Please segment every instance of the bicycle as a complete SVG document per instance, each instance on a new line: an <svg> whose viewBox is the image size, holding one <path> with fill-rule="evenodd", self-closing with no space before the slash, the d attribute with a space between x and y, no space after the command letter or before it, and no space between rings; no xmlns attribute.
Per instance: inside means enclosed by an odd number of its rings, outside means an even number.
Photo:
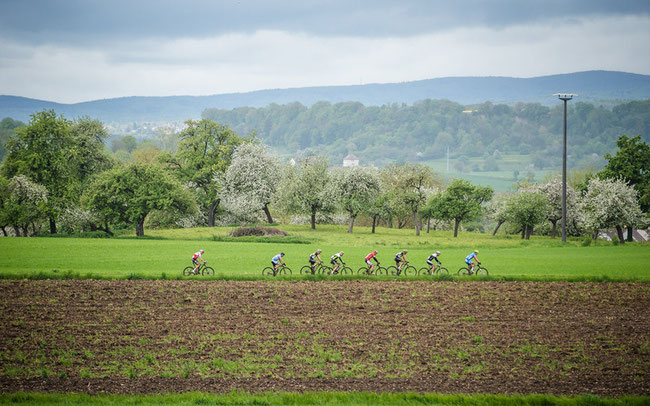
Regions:
<svg viewBox="0 0 650 406"><path fill-rule="evenodd" d="M354 274L353 270L349 267L344 264L346 263L342 263L335 272L332 267L324 267L323 270L327 269L327 274L330 275L352 275Z"/></svg>
<svg viewBox="0 0 650 406"><path fill-rule="evenodd" d="M457 274L460 276L469 275L486 276L489 274L487 268L483 267L480 263L476 265L475 265L471 271L470 271L469 267L462 267L458 270Z"/></svg>
<svg viewBox="0 0 650 406"><path fill-rule="evenodd" d="M194 266L188 266L184 268L182 272L183 276L187 276L200 275L207 276L214 275L215 271L212 267L207 266L207 261L202 263L195 273L194 270Z"/></svg>
<svg viewBox="0 0 650 406"><path fill-rule="evenodd" d="M443 274L448 275L449 273L448 269L444 267L440 264L434 264L434 266L433 267L427 266L423 267L418 270L418 275L426 275Z"/></svg>
<svg viewBox="0 0 650 406"><path fill-rule="evenodd" d="M325 273L330 269L321 262L316 263L312 269L311 265L306 265L301 268L299 272L302 275L309 275Z"/></svg>
<svg viewBox="0 0 650 406"><path fill-rule="evenodd" d="M417 275L417 269L409 264L409 261L407 261L401 265L400 269L397 268L397 266L389 266L387 269L387 273L394 276L413 276Z"/></svg>
<svg viewBox="0 0 650 406"><path fill-rule="evenodd" d="M292 273L291 269L285 264L287 263L282 263L280 266L275 269L274 268L269 266L264 268L262 271L262 275L265 276L287 275L291 275Z"/></svg>
<svg viewBox="0 0 650 406"><path fill-rule="evenodd" d="M357 274L362 275L375 275L379 276L388 275L387 269L383 267L382 268L378 262L372 271L370 269L370 265L365 266L361 267L357 270Z"/></svg>

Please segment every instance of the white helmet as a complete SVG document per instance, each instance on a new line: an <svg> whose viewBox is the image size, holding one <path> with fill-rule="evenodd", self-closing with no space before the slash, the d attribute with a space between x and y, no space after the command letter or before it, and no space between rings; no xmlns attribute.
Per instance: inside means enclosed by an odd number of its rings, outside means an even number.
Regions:
<svg viewBox="0 0 650 406"><path fill-rule="evenodd" d="M440 255L440 251L436 251L436 254Z"/></svg>

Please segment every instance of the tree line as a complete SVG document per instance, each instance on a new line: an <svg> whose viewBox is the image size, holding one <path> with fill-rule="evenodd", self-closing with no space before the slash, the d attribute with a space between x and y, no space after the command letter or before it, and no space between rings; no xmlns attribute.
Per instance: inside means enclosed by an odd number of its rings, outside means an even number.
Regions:
<svg viewBox="0 0 650 406"><path fill-rule="evenodd" d="M478 156L486 158L501 154L527 154L538 169L561 166L563 111L560 103L552 108L540 104L518 103L513 105L485 103L471 106L464 106L447 100L425 100L411 104L389 104L381 106L366 106L357 102L328 103L319 101L310 107L297 103L283 105L273 104L263 108L242 107L230 110L206 109L203 113L203 118L226 124L239 133L255 132L263 142L277 150L305 156L322 151L337 162L349 153L362 156L366 165L383 166L390 162L417 162L444 157L449 147L451 158ZM650 142L650 100L619 104L611 109L582 102L569 104L568 149L573 164L589 160L593 153L602 156L612 150L620 134L643 134L645 142Z"/></svg>
<svg viewBox="0 0 650 406"><path fill-rule="evenodd" d="M440 227L452 229L456 237L466 223L486 218L496 224L495 233L504 223L508 232L521 232L522 238L529 238L534 232L555 235L560 215L560 182L555 178L541 184L520 183L516 193L496 195L490 187L480 187L459 178L446 185L430 167L416 163L394 163L382 168L331 168L323 155L310 155L293 164L284 163L253 135L240 136L227 126L208 119L188 120L184 129L174 136L174 150L155 153L146 159L125 162L104 146L108 135L101 122L86 117L71 121L46 110L32 115L29 125L17 127L6 143L6 155L0 168L0 228L5 235L34 235L49 229L49 233L91 231L99 230L111 234L115 229L134 228L138 237L144 235L146 227L188 227L238 223L275 222L278 218L305 217L313 229L320 222L345 217L350 234L360 216L372 223L372 233L380 222L390 227L412 227L418 236L423 228ZM568 221L571 235L590 234L594 236L601 230L617 228L621 241L623 228L646 226L650 202L650 147L639 137L621 136L616 155L605 155L608 163L603 171L589 174L568 190Z"/></svg>

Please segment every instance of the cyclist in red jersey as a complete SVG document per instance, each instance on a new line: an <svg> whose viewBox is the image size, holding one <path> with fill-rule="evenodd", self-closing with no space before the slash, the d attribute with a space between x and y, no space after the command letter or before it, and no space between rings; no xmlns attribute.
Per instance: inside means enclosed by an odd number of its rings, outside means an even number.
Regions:
<svg viewBox="0 0 650 406"><path fill-rule="evenodd" d="M202 257L203 252L205 251L202 249L192 255L192 261L195 266L193 273L196 274L198 273L199 266L200 268L199 260L205 264L205 262Z"/></svg>
<svg viewBox="0 0 650 406"><path fill-rule="evenodd" d="M378 266L379 264L379 262L376 257L377 253L377 250L374 250L374 251L370 253L365 257L365 261L366 263L369 267L369 273L372 273L374 269L374 264L369 260L374 259Z"/></svg>

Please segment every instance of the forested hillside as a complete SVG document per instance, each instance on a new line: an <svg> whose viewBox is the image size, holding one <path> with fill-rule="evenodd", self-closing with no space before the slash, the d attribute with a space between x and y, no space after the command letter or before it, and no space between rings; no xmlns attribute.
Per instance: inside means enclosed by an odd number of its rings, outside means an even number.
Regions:
<svg viewBox="0 0 650 406"><path fill-rule="evenodd" d="M30 114L45 109L52 109L70 119L86 116L96 118L107 124L121 124L139 122L181 121L198 118L205 108L231 109L246 106L260 108L274 103L285 104L297 102L309 107L320 101L335 103L352 101L361 103L367 106L378 106L394 103L411 104L425 99L448 100L465 105L486 102L515 104L515 102L538 103L548 106L558 105L558 100L553 94L559 92L579 93L579 101L610 106L623 101L650 99L650 76L623 72L603 71L588 71L573 73L526 78L500 77L449 77L397 83L382 83L340 86L328 86L261 90L242 93L221 94L202 96L124 97L67 104L10 96L0 95L0 117L8 117L25 122L29 120Z"/></svg>
<svg viewBox="0 0 650 406"><path fill-rule="evenodd" d="M308 107L298 103L283 105L273 104L264 108L243 107L230 110L208 109L203 112L203 117L228 125L240 135L255 132L260 139L280 152L285 151L289 154L307 155L313 152L326 154L332 163L340 163L344 156L350 153L360 156L362 165L383 165L392 161L427 161L445 156L448 147L452 158L474 157L495 158L505 154L529 155L536 168L554 167L560 164L562 143L563 109L561 103L552 108L537 104L518 103L514 105L485 103L472 106L465 106L446 100L425 100L411 105L391 104L380 106L367 106L354 102L335 103L320 102ZM621 134L635 135L641 134L646 142L650 142L650 100L621 104L610 109L581 102L570 102L568 113L568 139L571 166L576 166L584 157L601 156L616 149L616 141Z"/></svg>

